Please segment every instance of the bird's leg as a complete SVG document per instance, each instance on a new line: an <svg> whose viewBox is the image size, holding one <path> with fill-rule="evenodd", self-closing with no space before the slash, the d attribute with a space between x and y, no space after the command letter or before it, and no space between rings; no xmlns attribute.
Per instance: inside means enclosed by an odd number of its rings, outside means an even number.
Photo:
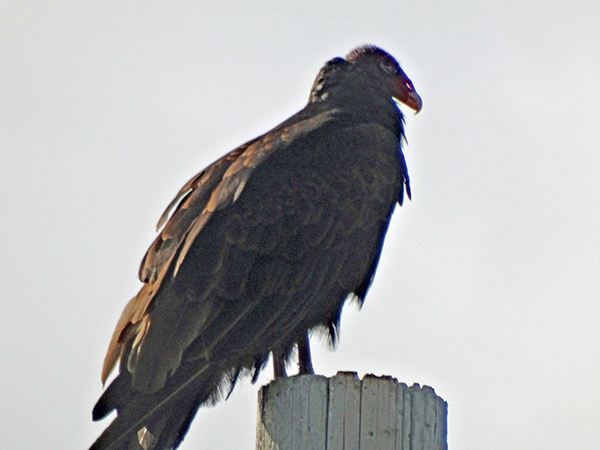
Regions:
<svg viewBox="0 0 600 450"><path fill-rule="evenodd" d="M285 360L282 356L277 354L273 351L273 362L274 374L274 378L287 377L286 367Z"/></svg>
<svg viewBox="0 0 600 450"><path fill-rule="evenodd" d="M303 339L298 342L298 350L299 374L314 374L314 370L312 364L310 349L309 337L307 332Z"/></svg>

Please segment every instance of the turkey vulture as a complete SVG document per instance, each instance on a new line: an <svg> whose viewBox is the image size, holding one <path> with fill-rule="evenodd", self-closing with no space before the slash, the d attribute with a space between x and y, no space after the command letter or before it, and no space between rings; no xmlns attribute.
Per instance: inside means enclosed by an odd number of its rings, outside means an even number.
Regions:
<svg viewBox="0 0 600 450"><path fill-rule="evenodd" d="M125 308L111 340L102 373L103 384L118 361L120 371L93 408L93 420L100 420L115 409L118 415L92 446L91 450L126 449L161 450L179 447L200 405L211 404L230 392L241 375L251 375L254 381L272 353L275 376L285 376L286 361L297 348L300 373L313 373L308 338L309 331L324 328L335 343L342 306L349 297L362 303L375 273L388 225L396 203L402 204L404 192L410 197L409 180L402 149L404 119L395 99L418 112L423 104L412 84L393 57L375 46L362 46L342 58L331 59L320 70L305 108L267 133L238 147L195 176L181 189L158 222L160 232L143 259L138 275L144 286Z"/></svg>

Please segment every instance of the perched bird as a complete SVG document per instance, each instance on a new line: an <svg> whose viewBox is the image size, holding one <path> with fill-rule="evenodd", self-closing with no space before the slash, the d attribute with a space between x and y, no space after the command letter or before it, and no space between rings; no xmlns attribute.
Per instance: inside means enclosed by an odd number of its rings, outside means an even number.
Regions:
<svg viewBox="0 0 600 450"><path fill-rule="evenodd" d="M411 82L393 57L375 46L362 46L342 58L331 59L320 70L305 108L267 133L238 147L199 173L182 188L158 222L160 232L143 259L138 275L144 286L126 306L113 334L103 368L102 383L119 362L119 373L93 408L93 420L100 420L115 409L118 415L92 446L90 450L165 450L179 447L200 405L211 404L230 392L241 375L251 375L255 380L272 353L275 376L286 376L286 361L297 348L300 374L312 373L308 333L321 327L335 343L343 303L351 297L362 303L373 279L392 212L406 194L410 197L409 179L402 151L404 120L395 100L418 112L423 105Z"/></svg>

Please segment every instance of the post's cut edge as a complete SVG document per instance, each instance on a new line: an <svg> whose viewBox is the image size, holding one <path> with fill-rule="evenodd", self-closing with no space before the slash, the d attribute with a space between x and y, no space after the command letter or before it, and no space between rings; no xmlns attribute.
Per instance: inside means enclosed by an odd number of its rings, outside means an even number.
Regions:
<svg viewBox="0 0 600 450"><path fill-rule="evenodd" d="M378 376L366 373L360 380L356 372L339 371L335 376L327 378L321 375L302 375L275 379L260 389L258 396L256 450L367 450L373 448L404 450L447 450L447 402L435 393L434 388L416 383L410 387L391 376Z"/></svg>

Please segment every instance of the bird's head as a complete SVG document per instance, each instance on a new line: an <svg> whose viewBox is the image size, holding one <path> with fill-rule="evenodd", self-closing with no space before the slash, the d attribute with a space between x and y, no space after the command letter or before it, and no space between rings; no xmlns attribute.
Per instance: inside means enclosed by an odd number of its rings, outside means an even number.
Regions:
<svg viewBox="0 0 600 450"><path fill-rule="evenodd" d="M378 47L367 45L353 50L347 55L345 59L356 67L377 80L377 84L387 87L390 91L392 97L412 109L417 113L422 109L422 100L415 90L411 81L401 68L396 60L390 55Z"/></svg>

